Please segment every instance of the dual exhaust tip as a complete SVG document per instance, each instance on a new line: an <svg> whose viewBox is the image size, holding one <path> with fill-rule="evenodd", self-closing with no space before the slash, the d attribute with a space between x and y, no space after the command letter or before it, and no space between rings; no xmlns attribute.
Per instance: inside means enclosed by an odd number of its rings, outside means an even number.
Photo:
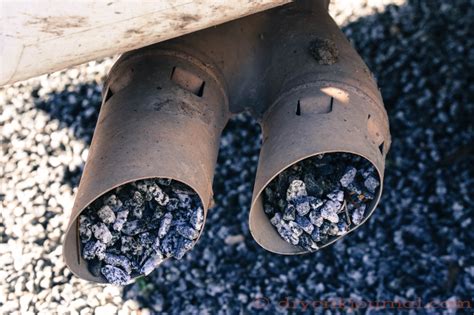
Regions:
<svg viewBox="0 0 474 315"><path fill-rule="evenodd" d="M250 231L256 242L270 252L289 255L307 253L329 245L361 225L373 212L381 196L386 154L390 145L388 121L379 92L367 68L328 15L324 5L299 8L297 3L287 7L272 10L170 41L128 53L121 57L111 71L105 85L103 101L93 139L65 237L63 252L67 265L79 277L90 281L123 284L151 271L165 259L177 256L165 244L190 250L203 231L207 212L213 200L212 184L222 130L233 115L247 108L261 122L263 138L249 218ZM99 227L80 227L87 212L103 221L98 226L106 226L118 245L105 247L105 251L93 253L93 261L98 262L103 271L127 272L123 279L112 272L112 277L91 270L91 261L84 258L84 249L87 245L83 230L91 229L91 241L96 239ZM142 224L148 226L129 233L114 227L123 208L110 206L111 195L121 195L120 191L138 196L138 202L144 211L125 215L125 227ZM314 60L314 37L328 39L337 51L337 62L326 64ZM140 245L140 259L134 260L129 253L127 266L116 260L125 239L133 241L145 234L150 240ZM263 42L260 33L285 20L296 29L280 30ZM311 180L330 181L318 194L310 186ZM177 206L169 206L169 200L176 200L176 205L193 205L188 213L178 214ZM356 178L363 182L369 175L377 185L368 188L356 183ZM355 182L350 190L343 176L349 176ZM315 230L328 235L314 242ZM358 206L363 210L354 222L354 213ZM221 39L226 37L235 39L226 46ZM331 234L328 229L343 226L342 230ZM275 47L286 41L285 52ZM197 218L202 210L201 224L193 225ZM148 196L146 189L153 190L154 194ZM309 178L306 170L315 170ZM135 206L129 202L129 213ZM334 169L326 174L325 167ZM328 206L337 204L336 211ZM105 217L108 212L114 219Z"/></svg>

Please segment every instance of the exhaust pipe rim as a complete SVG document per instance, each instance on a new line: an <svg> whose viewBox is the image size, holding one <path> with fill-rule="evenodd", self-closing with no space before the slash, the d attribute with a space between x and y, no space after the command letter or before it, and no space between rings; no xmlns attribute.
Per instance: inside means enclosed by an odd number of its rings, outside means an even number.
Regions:
<svg viewBox="0 0 474 315"><path fill-rule="evenodd" d="M282 239L280 240L292 248L292 251L284 251L268 246L268 244L264 242L257 236L255 231L258 229L255 225L257 221L251 218L257 214L254 212L259 211L263 212L263 204L262 195L266 187L283 172L294 165L302 161L316 156L322 154L343 153L347 153L359 156L367 160L377 171L380 183L374 198L369 205L369 211L360 224L356 225L344 234L333 238L330 241L319 247L320 250L330 245L361 227L372 215L374 211L375 211L380 200L383 189L383 172L368 158L361 153L345 150L328 150L319 152L314 154L306 155L296 160L291 164L284 167L268 180L262 188L255 195L254 191L255 198L252 202L249 218L249 229L253 238L261 247L270 252L283 255L294 255L309 254L313 252L301 248L298 246L287 243ZM281 238L276 231L273 226L271 226L277 238ZM267 216L264 212L263 215Z"/></svg>

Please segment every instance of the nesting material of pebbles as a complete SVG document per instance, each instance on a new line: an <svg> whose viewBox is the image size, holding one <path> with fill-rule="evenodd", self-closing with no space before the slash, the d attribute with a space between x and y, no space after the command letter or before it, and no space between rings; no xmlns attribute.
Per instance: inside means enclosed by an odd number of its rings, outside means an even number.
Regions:
<svg viewBox="0 0 474 315"><path fill-rule="evenodd" d="M79 218L79 232L82 245L82 256L88 263L88 269L93 275L103 277L107 282L117 285L125 285L138 276L149 274L169 256L180 260L187 251L191 249L197 239L204 222L204 214L202 204L197 194L189 187L179 182L166 179L147 179L124 185L104 195L83 211Z"/></svg>
<svg viewBox="0 0 474 315"><path fill-rule="evenodd" d="M286 242L312 252L337 237L345 234L352 229L363 222L367 214L369 205L376 196L377 190L380 185L379 177L375 168L369 161L357 155L345 153L329 153L311 157L293 165L281 173L265 188L264 197L264 211L279 234Z"/></svg>

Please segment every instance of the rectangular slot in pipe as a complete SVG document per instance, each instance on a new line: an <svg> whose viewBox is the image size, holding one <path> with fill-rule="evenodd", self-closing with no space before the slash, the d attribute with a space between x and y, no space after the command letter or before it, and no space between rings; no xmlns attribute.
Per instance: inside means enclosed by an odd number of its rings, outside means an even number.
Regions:
<svg viewBox="0 0 474 315"><path fill-rule="evenodd" d="M174 67L171 74L170 80L180 86L180 87L189 91L197 96L202 97L204 93L205 82L197 76L190 72L178 67Z"/></svg>
<svg viewBox="0 0 474 315"><path fill-rule="evenodd" d="M296 115L300 116L304 109L304 113L320 114L327 114L331 112L333 108L333 97L326 101L326 97L304 97L298 101Z"/></svg>

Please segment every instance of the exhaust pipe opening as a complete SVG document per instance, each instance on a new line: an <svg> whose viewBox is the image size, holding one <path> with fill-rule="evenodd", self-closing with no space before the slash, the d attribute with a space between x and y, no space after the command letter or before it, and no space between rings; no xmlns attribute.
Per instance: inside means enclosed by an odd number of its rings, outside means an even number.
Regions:
<svg viewBox="0 0 474 315"><path fill-rule="evenodd" d="M374 101L363 93L342 84L326 84L317 83L295 88L284 94L269 108L262 119L263 140L249 221L251 234L260 246L272 252L283 254L301 254L314 251L329 245L361 226L373 212L381 196L384 166L385 152L380 150L389 139L388 125L380 103Z"/></svg>
<svg viewBox="0 0 474 315"><path fill-rule="evenodd" d="M125 285L137 277L147 275L168 258L181 259L185 253L191 249L197 241L202 232L205 220L205 214L202 201L197 192L184 183L168 178L147 178L124 184L107 192L99 197L82 211L78 219L79 257L79 263L85 263L89 272L96 277L101 278L106 282L121 285Z"/></svg>
<svg viewBox="0 0 474 315"><path fill-rule="evenodd" d="M315 251L331 244L340 238L353 231L364 223L375 209L381 194L381 177L371 162L364 157L356 154L345 152L324 152L304 159L293 164L279 173L270 181L256 201L250 219L253 224L252 233L255 239L259 240L260 245L270 251L282 254L297 254Z"/></svg>
<svg viewBox="0 0 474 315"><path fill-rule="evenodd" d="M149 273L167 258L180 258L193 247L202 232L208 208L212 202L212 183L219 145L220 134L230 116L226 94L218 75L198 61L175 52L153 49L125 54L113 67L106 82L104 99L93 138L87 162L83 173L65 238L63 252L66 263L73 273L86 280L123 285L138 277Z"/></svg>

